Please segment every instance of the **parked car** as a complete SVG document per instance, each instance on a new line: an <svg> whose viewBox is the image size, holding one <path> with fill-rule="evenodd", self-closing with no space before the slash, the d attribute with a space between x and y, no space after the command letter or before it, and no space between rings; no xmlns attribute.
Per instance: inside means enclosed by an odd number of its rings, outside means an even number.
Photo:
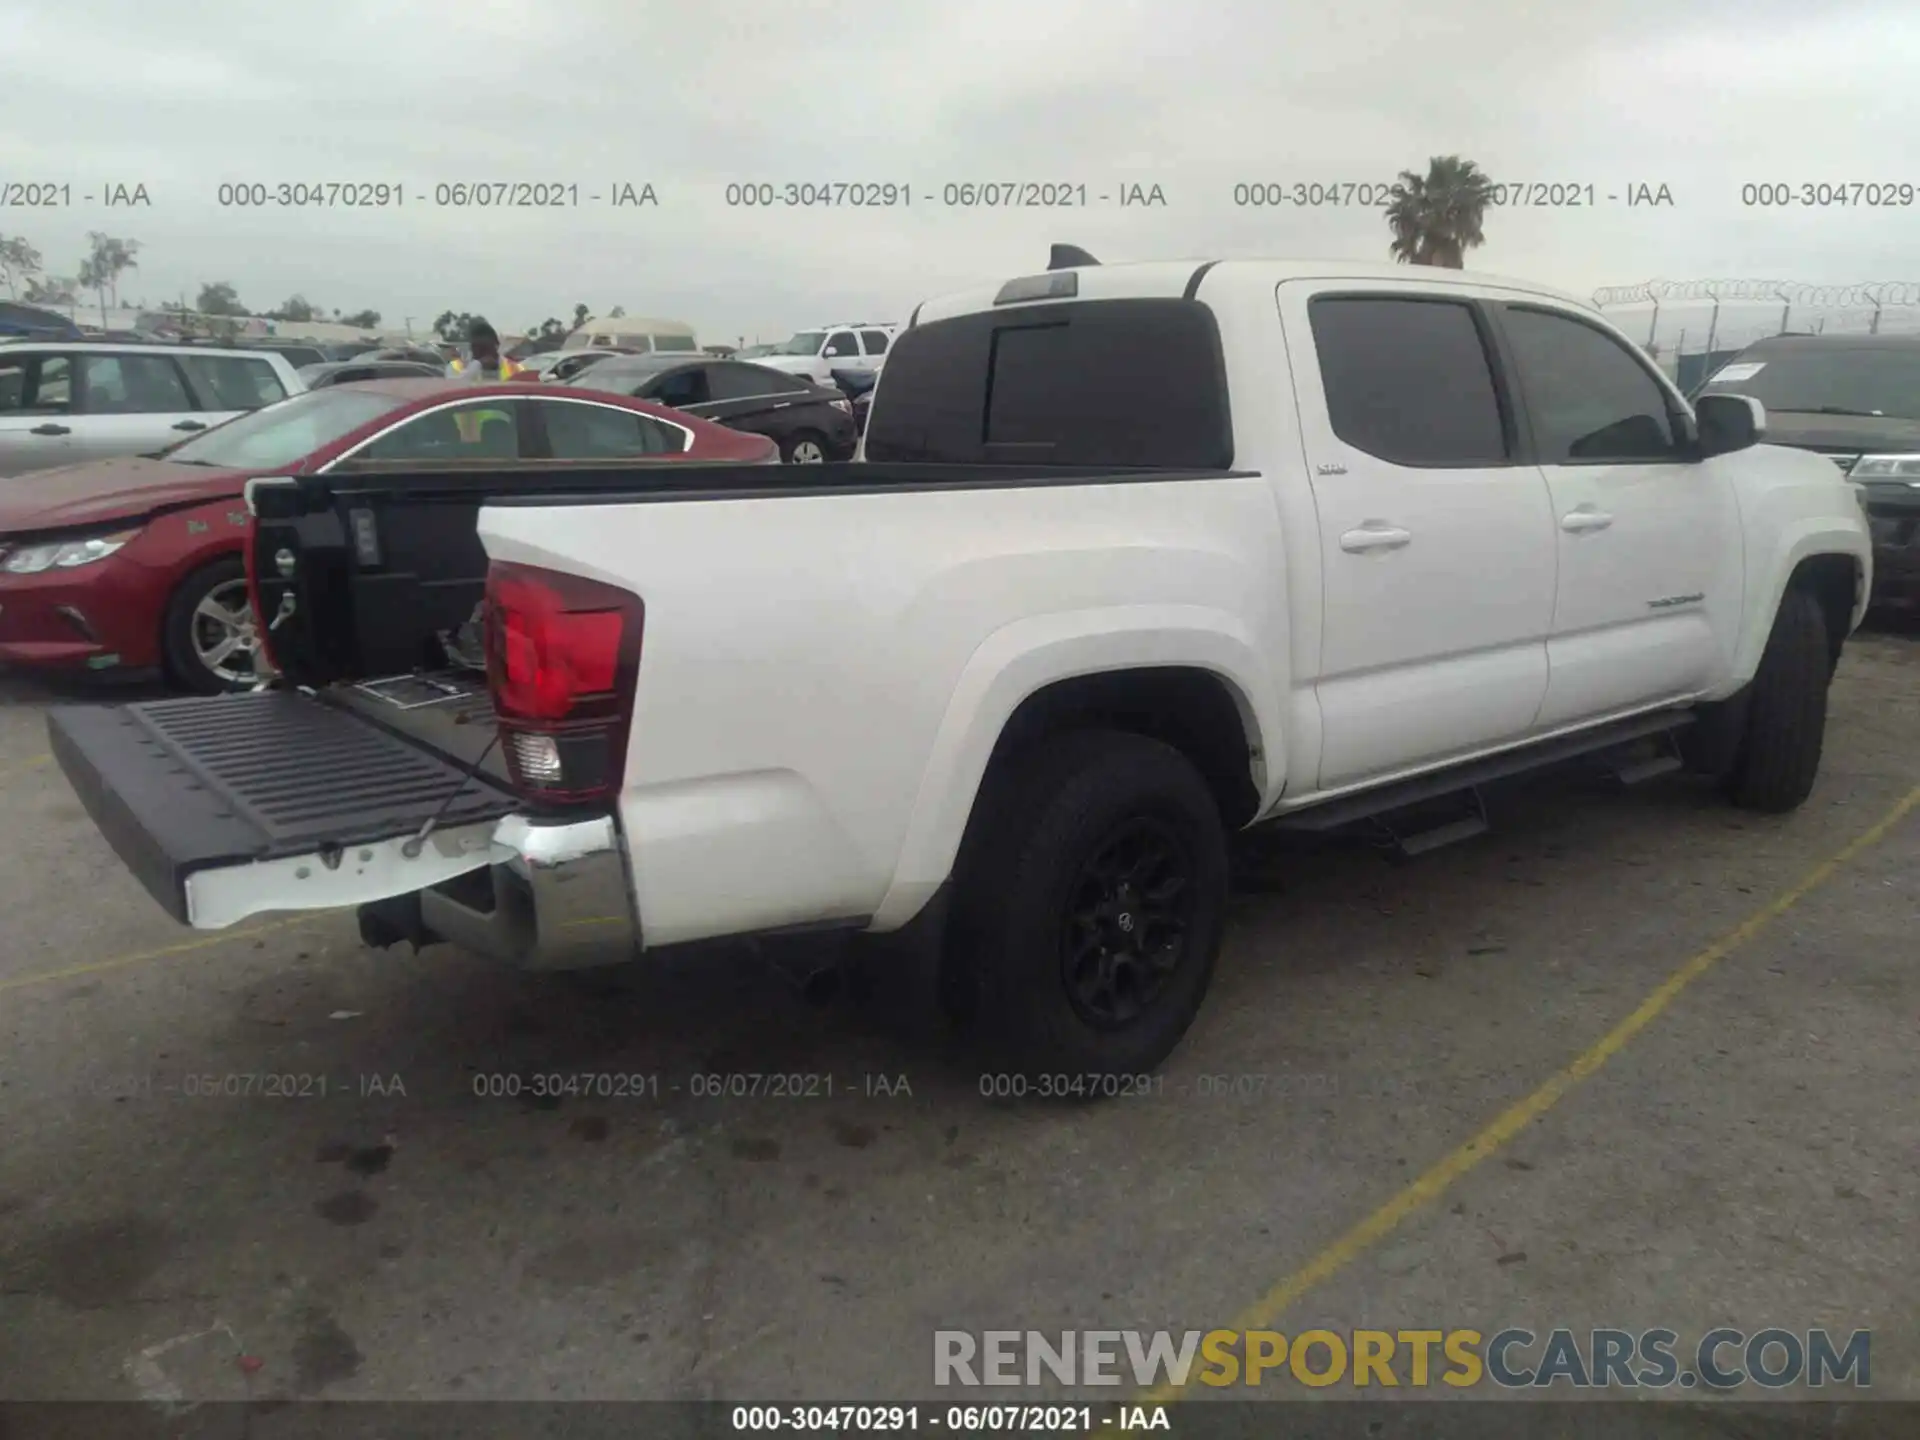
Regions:
<svg viewBox="0 0 1920 1440"><path fill-rule="evenodd" d="M71 463L153 451L246 412L301 392L305 387L285 358L270 352L195 346L78 341L17 343L0 350L0 490L10 489L4 478Z"/></svg>
<svg viewBox="0 0 1920 1440"><path fill-rule="evenodd" d="M0 340L72 340L80 338L82 333L70 317L47 308L10 301L0 301Z"/></svg>
<svg viewBox="0 0 1920 1440"><path fill-rule="evenodd" d="M544 497L551 476L472 473L422 493L418 468L255 481L254 571L287 688L238 698L51 711L52 751L108 839L168 914L203 929L270 912L357 905L371 943L447 941L526 965L574 967L715 937L837 926L885 946L864 961L880 987L937 964L921 987L992 1033L1012 1074L1113 1078L1146 1074L1177 1045L1205 996L1227 914L1228 832L1257 822L1319 830L1382 816L1409 851L1474 832L1465 818L1414 834L1409 806L1581 755L1634 779L1662 770L1634 748L1672 742L1748 809L1793 810L1814 787L1833 666L1864 605L1870 541L1850 486L1826 460L1759 441L1760 406L1736 395L1687 402L1634 343L1584 303L1528 284L1437 268L1228 260L1054 270L923 303L890 359L861 464L795 474L744 466L601 468ZM488 729L432 705L377 705L355 684L409 673L442 627L487 597Z"/></svg>
<svg viewBox="0 0 1920 1440"><path fill-rule="evenodd" d="M647 355L624 357L596 366L573 382L580 387L647 399L737 429L767 436L778 444L782 459L789 463L822 463L852 459L858 438L849 401L836 387L815 385L805 379L754 364L718 359L687 361L682 357Z"/></svg>
<svg viewBox="0 0 1920 1440"><path fill-rule="evenodd" d="M437 350L424 346L412 345L382 347L350 357L356 361L375 362L388 361L405 362L428 366L444 376L448 362Z"/></svg>
<svg viewBox="0 0 1920 1440"><path fill-rule="evenodd" d="M255 349L279 354L298 370L311 365L325 363L328 357L320 346L307 344L273 344L269 345L244 345L238 348Z"/></svg>
<svg viewBox="0 0 1920 1440"><path fill-rule="evenodd" d="M1920 334L1868 336L1776 336L1750 346L1710 377L1701 393L1748 395L1766 407L1768 441L1823 453L1857 484L1874 542L1874 604L1889 611L1920 612Z"/></svg>
<svg viewBox="0 0 1920 1440"><path fill-rule="evenodd" d="M357 360L326 362L301 367L297 373L308 389L317 389L329 386L378 379L409 378L446 378L446 366L399 360Z"/></svg>
<svg viewBox="0 0 1920 1440"><path fill-rule="evenodd" d="M464 385L439 377L338 384L290 398L150 458L123 458L54 470L0 485L0 661L21 667L162 672L178 687L205 692L247 688L260 678L242 554L248 518L242 495L248 478L261 474L339 474L372 465L474 463L538 472L553 481L553 461L659 458L774 463L778 453L770 442L621 396L518 384Z"/></svg>
<svg viewBox="0 0 1920 1440"><path fill-rule="evenodd" d="M819 384L831 384L833 369L880 369L898 327L863 323L824 326L800 332L753 362L806 377Z"/></svg>
<svg viewBox="0 0 1920 1440"><path fill-rule="evenodd" d="M555 366L567 357L565 352L556 349L540 352L508 357L524 372L527 378L538 380L546 379Z"/></svg>
<svg viewBox="0 0 1920 1440"><path fill-rule="evenodd" d="M849 399L857 435L864 435L872 401L873 392L879 377L879 370L857 370L835 369L832 373L832 381Z"/></svg>
<svg viewBox="0 0 1920 1440"><path fill-rule="evenodd" d="M559 357L545 372L542 378L555 383L574 383L589 368L597 365L612 357L640 353L631 349L618 347L598 347L587 350L561 351Z"/></svg>

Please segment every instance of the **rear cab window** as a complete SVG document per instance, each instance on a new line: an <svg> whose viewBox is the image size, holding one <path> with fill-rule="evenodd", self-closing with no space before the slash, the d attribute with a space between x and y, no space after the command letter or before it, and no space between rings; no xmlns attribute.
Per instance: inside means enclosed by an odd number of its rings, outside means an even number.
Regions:
<svg viewBox="0 0 1920 1440"><path fill-rule="evenodd" d="M1109 466L1117 468L1226 469L1233 463L1233 439L1225 367L1215 317L1202 301L1170 298L1128 298L1031 305L958 316L911 328L896 336L886 363L883 399L873 406L864 446L867 460L929 463Z"/></svg>

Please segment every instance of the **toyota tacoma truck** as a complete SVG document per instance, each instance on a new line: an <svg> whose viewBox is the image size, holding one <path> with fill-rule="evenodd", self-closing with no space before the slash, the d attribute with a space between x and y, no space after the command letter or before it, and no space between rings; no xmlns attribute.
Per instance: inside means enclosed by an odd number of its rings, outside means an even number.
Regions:
<svg viewBox="0 0 1920 1440"><path fill-rule="evenodd" d="M52 710L52 749L98 826L160 904L188 926L222 928L260 913L357 906L369 942L444 941L530 967L577 967L720 937L843 928L937 960L940 994L1033 1073L1134 1075L1161 1063L1195 1018L1222 940L1231 832L1261 824L1325 829L1383 817L1410 850L1476 829L1470 807L1422 830L1405 820L1500 776L1592 755L1626 776L1691 764L1750 809L1791 811L1815 785L1831 675L1871 586L1871 544L1853 488L1827 459L1765 444L1763 406L1734 394L1688 402L1635 345L1586 305L1525 283L1439 269L1231 260L1058 267L921 304L889 355L859 462L805 468L683 464L437 472L376 467L251 481L253 603L282 682L253 694ZM478 615L484 640L463 668L449 640Z"/></svg>

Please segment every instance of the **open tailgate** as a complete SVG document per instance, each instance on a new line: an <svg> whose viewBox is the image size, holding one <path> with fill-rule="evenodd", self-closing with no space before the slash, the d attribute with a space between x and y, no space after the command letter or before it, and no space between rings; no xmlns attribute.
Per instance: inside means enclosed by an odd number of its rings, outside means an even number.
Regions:
<svg viewBox="0 0 1920 1440"><path fill-rule="evenodd" d="M247 694L52 708L47 719L52 751L87 810L121 859L171 916L196 928L219 929L258 913L355 905L424 888L490 863L493 824L520 803L501 786L322 698L296 691L266 691ZM417 839L430 818L436 822L422 844Z"/></svg>

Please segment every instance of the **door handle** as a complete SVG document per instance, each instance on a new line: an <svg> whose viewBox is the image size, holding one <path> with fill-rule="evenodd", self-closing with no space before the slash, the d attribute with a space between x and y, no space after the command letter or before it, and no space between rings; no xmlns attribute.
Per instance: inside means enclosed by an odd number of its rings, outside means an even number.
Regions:
<svg viewBox="0 0 1920 1440"><path fill-rule="evenodd" d="M196 431L208 428L205 423L192 420L184 420L174 424L171 428L178 431Z"/></svg>
<svg viewBox="0 0 1920 1440"><path fill-rule="evenodd" d="M1589 506L1581 506L1562 517L1561 528L1568 533L1579 534L1604 530L1613 523L1613 516Z"/></svg>
<svg viewBox="0 0 1920 1440"><path fill-rule="evenodd" d="M46 423L31 429L30 434L42 436L57 436L66 435L71 433L70 427L53 423Z"/></svg>
<svg viewBox="0 0 1920 1440"><path fill-rule="evenodd" d="M1412 536L1409 531L1380 522L1370 521L1361 527L1344 533L1340 538L1341 549L1349 553L1362 553L1403 548L1411 542Z"/></svg>

